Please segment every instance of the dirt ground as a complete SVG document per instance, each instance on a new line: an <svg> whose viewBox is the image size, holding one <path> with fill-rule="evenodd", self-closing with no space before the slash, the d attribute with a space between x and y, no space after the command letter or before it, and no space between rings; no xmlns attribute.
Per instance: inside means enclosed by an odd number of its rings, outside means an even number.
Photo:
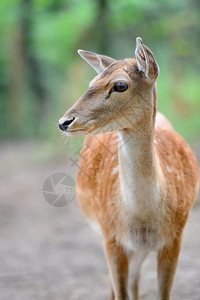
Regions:
<svg viewBox="0 0 200 300"><path fill-rule="evenodd" d="M45 162L32 155L40 145L33 143L26 144L6 144L1 146L0 153L1 160L0 173L0 300L27 300L31 299L66 300L99 300L108 299L109 291L109 281L106 262L101 241L91 229L83 217L76 200L66 206L56 207L48 203L44 198L42 192L44 182L49 176L58 172L64 172L75 178L76 167L71 165L70 159L64 158L51 163ZM185 230L184 239L172 295L172 300L200 300L200 208L198 204L192 211ZM156 262L155 255L153 252L145 262L142 269L141 292L141 299L150 300L156 299ZM200 147L194 146L198 157Z"/></svg>

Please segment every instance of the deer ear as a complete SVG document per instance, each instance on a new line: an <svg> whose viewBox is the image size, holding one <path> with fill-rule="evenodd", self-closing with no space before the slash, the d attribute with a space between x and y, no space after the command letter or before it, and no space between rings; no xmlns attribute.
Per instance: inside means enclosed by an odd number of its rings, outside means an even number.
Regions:
<svg viewBox="0 0 200 300"><path fill-rule="evenodd" d="M139 71L140 71L144 74L145 80L151 84L155 83L156 79L158 76L159 72L159 68L157 63L155 59L153 54L149 48L144 45L143 46L142 39L139 37L137 37L136 40L136 47L135 54Z"/></svg>
<svg viewBox="0 0 200 300"><path fill-rule="evenodd" d="M115 62L116 62L116 60L112 58L107 56L101 55L91 52L82 50L78 50L78 54L90 65L93 67L98 74L102 72L111 64Z"/></svg>

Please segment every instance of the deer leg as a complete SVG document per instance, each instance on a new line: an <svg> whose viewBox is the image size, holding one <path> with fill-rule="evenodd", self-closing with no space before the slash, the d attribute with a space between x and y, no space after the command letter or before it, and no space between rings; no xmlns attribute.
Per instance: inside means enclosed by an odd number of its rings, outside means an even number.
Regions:
<svg viewBox="0 0 200 300"><path fill-rule="evenodd" d="M158 300L170 300L170 296L173 283L177 266L179 254L180 252L182 240L182 234L181 232L180 236L176 237L171 245L167 246L164 247L158 254L158 266L157 270L158 280L158 289L159 293Z"/></svg>
<svg viewBox="0 0 200 300"><path fill-rule="evenodd" d="M115 300L114 290L113 289L111 285L111 289L110 300Z"/></svg>
<svg viewBox="0 0 200 300"><path fill-rule="evenodd" d="M140 270L143 262L146 257L149 253L150 251L146 249L142 250L138 251L140 252L134 252L130 259L132 263L131 269L130 276L131 283L130 284L131 295L133 300L139 300L139 288L140 274Z"/></svg>
<svg viewBox="0 0 200 300"><path fill-rule="evenodd" d="M122 247L118 244L117 244L115 240L106 240L105 243L105 250L108 264L112 282L112 286L113 290L111 295L111 299L118 300L127 300L129 299L128 294L128 258L126 253Z"/></svg>

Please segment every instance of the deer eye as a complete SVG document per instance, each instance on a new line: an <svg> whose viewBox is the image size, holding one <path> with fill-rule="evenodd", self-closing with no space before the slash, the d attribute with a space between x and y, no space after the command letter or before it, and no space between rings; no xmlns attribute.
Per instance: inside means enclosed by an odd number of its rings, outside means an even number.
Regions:
<svg viewBox="0 0 200 300"><path fill-rule="evenodd" d="M114 91L117 92L123 92L127 90L128 88L128 84L124 82L119 82L115 84L114 87Z"/></svg>

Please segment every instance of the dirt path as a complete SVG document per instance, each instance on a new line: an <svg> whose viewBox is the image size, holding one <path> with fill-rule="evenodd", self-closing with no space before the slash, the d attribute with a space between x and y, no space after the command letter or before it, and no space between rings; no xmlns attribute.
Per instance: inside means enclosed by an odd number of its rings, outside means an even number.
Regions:
<svg viewBox="0 0 200 300"><path fill-rule="evenodd" d="M31 299L66 300L99 300L108 299L109 291L109 281L107 273L107 268L101 242L87 224L81 213L76 200L67 206L56 208L45 201L42 194L43 183L48 176L57 172L68 172L73 178L76 170L70 166L70 162L65 159L51 164L39 163L29 158L37 145L27 144L29 145L11 147L10 145L3 147L0 151L1 160L0 183L0 300L27 300ZM179 266L174 286L172 300L200 300L200 236L199 232L200 224L200 206L193 209L185 231L183 246L180 258ZM150 254L143 267L141 286L141 299L147 300L156 299L156 273L155 254Z"/></svg>

